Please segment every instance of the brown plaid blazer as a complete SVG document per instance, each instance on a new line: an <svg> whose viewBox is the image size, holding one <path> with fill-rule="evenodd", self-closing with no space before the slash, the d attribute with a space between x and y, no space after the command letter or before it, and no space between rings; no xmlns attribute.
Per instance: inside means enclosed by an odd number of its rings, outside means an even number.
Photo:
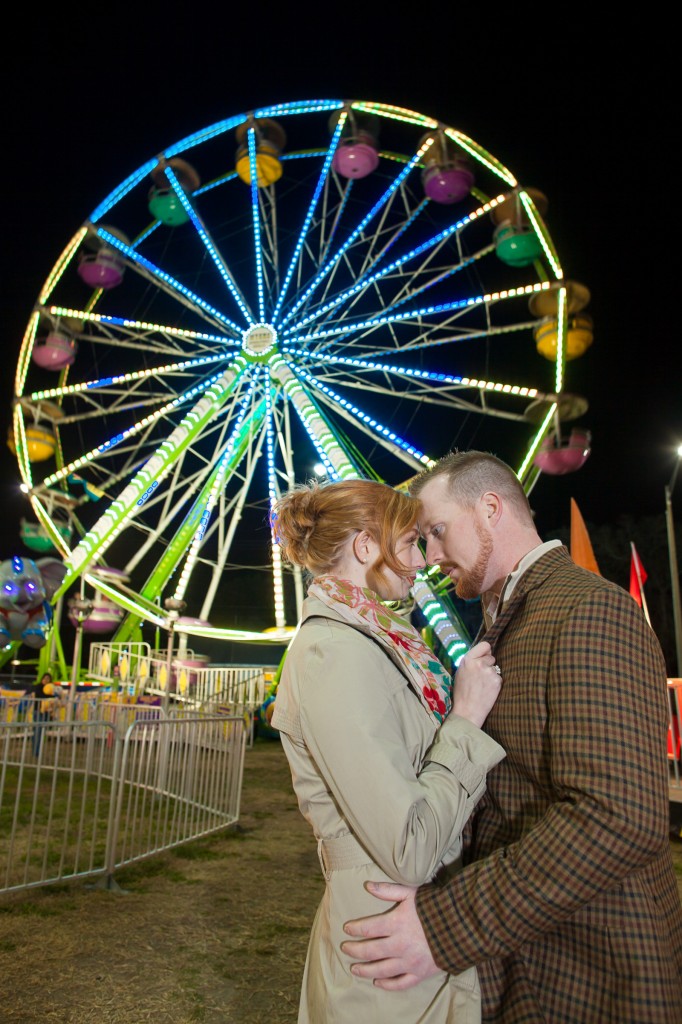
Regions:
<svg viewBox="0 0 682 1024"><path fill-rule="evenodd" d="M445 886L421 886L417 899L418 912L436 962L451 974L478 964L484 1002L484 1021L513 1024L678 1024L682 1021L682 913L670 850L666 737L669 719L665 667L659 645L637 604L625 590L574 564L564 546L548 551L526 571L485 639L490 640L503 673L502 691L485 728L507 750L507 757L488 774L488 789L469 824L467 866Z"/></svg>

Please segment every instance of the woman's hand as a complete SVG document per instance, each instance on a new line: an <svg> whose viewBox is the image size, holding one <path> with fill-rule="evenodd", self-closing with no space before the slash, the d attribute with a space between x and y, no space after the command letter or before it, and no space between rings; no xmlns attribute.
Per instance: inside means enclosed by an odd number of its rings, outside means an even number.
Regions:
<svg viewBox="0 0 682 1024"><path fill-rule="evenodd" d="M479 727L483 725L500 692L502 680L501 672L495 661L490 644L486 641L481 641L470 649L462 658L455 674L452 712L467 719Z"/></svg>

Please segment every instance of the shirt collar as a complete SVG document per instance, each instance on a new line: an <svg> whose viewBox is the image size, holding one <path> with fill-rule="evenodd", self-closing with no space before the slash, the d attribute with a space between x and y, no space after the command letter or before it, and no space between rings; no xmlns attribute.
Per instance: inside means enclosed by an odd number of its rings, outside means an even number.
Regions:
<svg viewBox="0 0 682 1024"><path fill-rule="evenodd" d="M505 578L499 597L493 594L489 601L484 605L483 612L485 624L487 629L493 624L505 601L508 600L525 571L548 551L563 544L560 540L556 539L537 545L521 558L514 570Z"/></svg>

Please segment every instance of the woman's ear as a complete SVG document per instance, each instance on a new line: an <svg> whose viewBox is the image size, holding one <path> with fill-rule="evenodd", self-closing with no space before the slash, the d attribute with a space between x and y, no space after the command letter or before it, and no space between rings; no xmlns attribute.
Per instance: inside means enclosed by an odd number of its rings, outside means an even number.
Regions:
<svg viewBox="0 0 682 1024"><path fill-rule="evenodd" d="M370 558L371 550L372 540L368 532L363 530L358 532L353 541L353 553L357 560L362 564L366 564Z"/></svg>

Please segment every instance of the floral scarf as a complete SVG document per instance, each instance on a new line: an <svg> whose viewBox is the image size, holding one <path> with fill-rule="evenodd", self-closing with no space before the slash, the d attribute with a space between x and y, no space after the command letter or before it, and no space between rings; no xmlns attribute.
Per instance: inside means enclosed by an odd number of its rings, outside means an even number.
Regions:
<svg viewBox="0 0 682 1024"><path fill-rule="evenodd" d="M386 607L372 590L359 587L349 581L328 575L315 577L307 592L323 602L348 624L367 632L402 663L404 669L425 708L441 723L451 708L452 682L449 675L417 631L404 617Z"/></svg>

